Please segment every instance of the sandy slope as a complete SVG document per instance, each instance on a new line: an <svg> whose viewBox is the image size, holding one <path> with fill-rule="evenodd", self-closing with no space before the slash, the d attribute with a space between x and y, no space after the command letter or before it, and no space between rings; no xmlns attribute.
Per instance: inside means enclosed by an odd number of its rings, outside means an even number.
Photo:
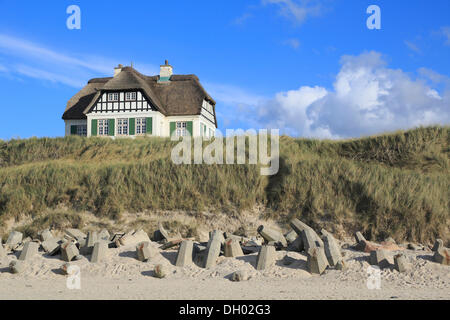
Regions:
<svg viewBox="0 0 450 320"><path fill-rule="evenodd" d="M410 271L401 274L394 270L386 269L381 272L381 290L369 290L366 284L367 278L368 254L343 249L348 267L346 271L327 270L322 276L312 276L306 270L306 257L300 253L279 251L276 265L262 272L255 271L256 254L235 258L220 257L217 266L207 270L195 266L180 268L174 266L176 250L164 251L150 262L139 262L135 257L134 247L122 247L117 249L110 249L108 259L104 262L92 265L86 258L72 263L81 267L81 290L70 290L66 288L66 277L58 270L63 263L58 257L36 256L24 273L19 275L9 274L8 263L17 257L11 254L0 262L0 299L450 299L450 267L439 265L431 261L432 252L404 250L411 265ZM251 277L248 281L236 283L228 280L228 275L237 270L246 270ZM167 275L166 279L157 279L152 276L153 266L160 263L166 267ZM285 265L284 261L291 261L290 265Z"/></svg>

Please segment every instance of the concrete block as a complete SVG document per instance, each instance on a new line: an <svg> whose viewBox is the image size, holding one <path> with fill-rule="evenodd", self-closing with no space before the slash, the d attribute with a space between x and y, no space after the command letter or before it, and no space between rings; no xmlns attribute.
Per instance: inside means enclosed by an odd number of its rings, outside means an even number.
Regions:
<svg viewBox="0 0 450 320"><path fill-rule="evenodd" d="M165 267L161 264L159 264L155 266L154 271L154 277L161 279L165 277L166 275Z"/></svg>
<svg viewBox="0 0 450 320"><path fill-rule="evenodd" d="M295 241L298 237L297 233L293 230L290 231L284 235L285 238L288 244L289 245Z"/></svg>
<svg viewBox="0 0 450 320"><path fill-rule="evenodd" d="M231 281L236 282L245 281L249 279L248 273L246 271L240 270L239 271L233 272L230 278Z"/></svg>
<svg viewBox="0 0 450 320"><path fill-rule="evenodd" d="M92 253L95 243L96 243L99 241L98 234L96 231L89 231L85 242L84 246L82 246L80 252L85 255L93 254Z"/></svg>
<svg viewBox="0 0 450 320"><path fill-rule="evenodd" d="M166 250L175 247L180 244L182 243L183 239L175 239L177 240L172 240L168 242L165 243L159 247L162 250Z"/></svg>
<svg viewBox="0 0 450 320"><path fill-rule="evenodd" d="M224 234L222 231L218 230L213 230L215 231L210 232L209 236L210 236L207 247L209 247L213 240L219 240L221 245L224 245L225 243L225 239Z"/></svg>
<svg viewBox="0 0 450 320"><path fill-rule="evenodd" d="M0 259L5 258L7 255L6 249L4 247L0 238Z"/></svg>
<svg viewBox="0 0 450 320"><path fill-rule="evenodd" d="M394 261L395 269L400 272L403 272L407 271L408 268L408 264L406 258L404 254L398 254L394 256Z"/></svg>
<svg viewBox="0 0 450 320"><path fill-rule="evenodd" d="M298 219L296 218L295 218L291 220L290 223L291 228L297 233L297 235L301 236L303 230L308 229L313 229Z"/></svg>
<svg viewBox="0 0 450 320"><path fill-rule="evenodd" d="M39 244L35 242L29 242L25 243L24 247L20 255L18 260L24 261L29 260L31 260L34 256L38 254Z"/></svg>
<svg viewBox="0 0 450 320"><path fill-rule="evenodd" d="M111 242L115 242L119 240L119 239L125 235L125 233L121 232L117 233L116 233L110 237L109 241Z"/></svg>
<svg viewBox="0 0 450 320"><path fill-rule="evenodd" d="M380 250L375 250L370 252L370 254L369 261L371 265L378 265L381 269L386 268L390 266L390 264L388 260L388 253L386 250L378 249Z"/></svg>
<svg viewBox="0 0 450 320"><path fill-rule="evenodd" d="M270 267L275 263L276 257L276 251L274 246L263 245L261 248L257 257L256 268L258 270L262 270L266 269Z"/></svg>
<svg viewBox="0 0 450 320"><path fill-rule="evenodd" d="M236 240L241 243L244 243L250 240L250 239L244 236L240 236L225 232L224 234L225 238L225 241L229 239L233 239Z"/></svg>
<svg viewBox="0 0 450 320"><path fill-rule="evenodd" d="M98 234L98 239L100 240L109 241L110 237L111 237L110 234L107 229L102 229Z"/></svg>
<svg viewBox="0 0 450 320"><path fill-rule="evenodd" d="M15 260L10 262L9 267L11 273L16 274L22 273L26 268L26 263L23 261L19 260Z"/></svg>
<svg viewBox="0 0 450 320"><path fill-rule="evenodd" d="M311 247L307 252L307 267L309 272L313 274L319 274L319 275L323 273L328 265L328 262L323 247Z"/></svg>
<svg viewBox="0 0 450 320"><path fill-rule="evenodd" d="M181 244L178 251L175 265L178 267L184 267L190 265L192 265L193 261L193 251L194 245L193 247L193 242L189 240L184 240Z"/></svg>
<svg viewBox="0 0 450 320"><path fill-rule="evenodd" d="M300 236L302 237L303 243L303 248L301 248L305 251L309 250L310 247L307 247L303 237L303 231L308 230L306 231L312 242L307 244L311 246L311 243L315 242L317 247L318 246L323 247L324 245L322 240L312 228L298 219L295 218L291 220L290 225L295 232Z"/></svg>
<svg viewBox="0 0 450 320"><path fill-rule="evenodd" d="M198 266L203 267L205 263L205 260L207 249L206 245L200 245L196 243L194 243L193 255L194 253L193 262Z"/></svg>
<svg viewBox="0 0 450 320"><path fill-rule="evenodd" d="M71 241L73 241L74 242L78 249L83 249L85 246L86 248L87 238L78 238Z"/></svg>
<svg viewBox="0 0 450 320"><path fill-rule="evenodd" d="M73 260L75 257L75 256L79 255L79 251L74 242L68 241L61 245L61 256L62 260L69 262Z"/></svg>
<svg viewBox="0 0 450 320"><path fill-rule="evenodd" d="M158 226L158 230L155 231L154 235L155 241L169 241L170 237L169 234L165 228L164 228L162 223L159 223Z"/></svg>
<svg viewBox="0 0 450 320"><path fill-rule="evenodd" d="M108 250L108 243L105 241L101 240L97 242L96 242L94 246L90 261L90 262L95 263L101 262L102 261L106 258Z"/></svg>
<svg viewBox="0 0 450 320"><path fill-rule="evenodd" d="M150 242L140 242L136 247L136 251L137 257L139 261L146 262L152 258L158 253L156 249L151 246Z"/></svg>
<svg viewBox="0 0 450 320"><path fill-rule="evenodd" d="M327 235L331 233L326 230L327 229L322 228L320 232L322 236L322 238Z"/></svg>
<svg viewBox="0 0 450 320"><path fill-rule="evenodd" d="M61 253L61 249L62 241L57 241L57 246L55 247L54 245L53 248L51 244L48 245L49 250L51 247L52 249L48 251L48 253L50 256L54 256L60 253ZM49 241L51 241L50 239Z"/></svg>
<svg viewBox="0 0 450 320"><path fill-rule="evenodd" d="M242 256L244 255L241 247L240 244L237 240L233 239L229 239L225 242L224 253L225 257L233 257Z"/></svg>
<svg viewBox="0 0 450 320"><path fill-rule="evenodd" d="M11 249L12 249L16 246L21 243L23 238L23 234L21 232L13 231L9 234L9 236L6 242L6 246Z"/></svg>
<svg viewBox="0 0 450 320"><path fill-rule="evenodd" d="M304 229L302 232L302 240L305 253L306 251L307 253L309 249L320 246L316 239L318 237L312 229Z"/></svg>
<svg viewBox="0 0 450 320"><path fill-rule="evenodd" d="M336 240L331 233L326 233L326 235L322 237L324 244L324 249L328 262L329 266L335 266L338 262L342 260L342 255L338 244Z"/></svg>
<svg viewBox="0 0 450 320"><path fill-rule="evenodd" d="M443 240L441 239L436 239L436 240L432 249L433 252L435 252L439 250L440 249L444 248Z"/></svg>
<svg viewBox="0 0 450 320"><path fill-rule="evenodd" d="M53 234L52 233L49 229L45 229L45 230L39 232L38 235L39 240L43 241L42 242L47 240L53 238Z"/></svg>
<svg viewBox="0 0 450 320"><path fill-rule="evenodd" d="M288 251L302 252L304 249L303 241L301 236L297 236L297 237L294 242L290 243L287 248Z"/></svg>
<svg viewBox="0 0 450 320"><path fill-rule="evenodd" d="M221 242L218 238L214 238L209 244L204 254L204 263L203 267L205 268L209 268L215 266L216 264L221 251Z"/></svg>
<svg viewBox="0 0 450 320"><path fill-rule="evenodd" d="M70 228L68 229L66 229L65 232L66 234L74 239L81 238L86 238L87 236L87 235L78 229Z"/></svg>
<svg viewBox="0 0 450 320"><path fill-rule="evenodd" d="M366 241L366 240L362 234L362 233L358 231L359 232L357 232L354 234L355 240L357 244L361 243L362 241Z"/></svg>
<svg viewBox="0 0 450 320"><path fill-rule="evenodd" d="M260 247L262 246L243 246L240 248L242 248L244 255L252 254L254 253L258 253L260 251Z"/></svg>
<svg viewBox="0 0 450 320"><path fill-rule="evenodd" d="M272 241L276 242L280 242L283 246L283 247L287 247L287 242L285 238L281 232L275 229L262 225L258 227L257 232L263 237L266 242L267 243Z"/></svg>
<svg viewBox="0 0 450 320"><path fill-rule="evenodd" d="M142 242L150 242L150 239L145 231L141 230L132 233L128 233L121 237L119 241L120 241L120 245L125 246L131 245L135 245Z"/></svg>
<svg viewBox="0 0 450 320"><path fill-rule="evenodd" d="M441 264L446 265L450 265L450 250L447 248L443 247L439 247L435 252L433 258L435 262Z"/></svg>

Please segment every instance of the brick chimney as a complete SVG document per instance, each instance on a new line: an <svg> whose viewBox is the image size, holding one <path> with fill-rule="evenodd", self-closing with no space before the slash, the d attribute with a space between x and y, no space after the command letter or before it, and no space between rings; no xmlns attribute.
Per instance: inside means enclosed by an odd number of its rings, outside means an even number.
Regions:
<svg viewBox="0 0 450 320"><path fill-rule="evenodd" d="M120 64L118 66L114 68L114 77L119 74L122 70L123 66L124 65Z"/></svg>
<svg viewBox="0 0 450 320"><path fill-rule="evenodd" d="M173 73L173 68L172 66L168 64L168 60L165 60L165 64L160 66L160 77L159 82L168 82Z"/></svg>

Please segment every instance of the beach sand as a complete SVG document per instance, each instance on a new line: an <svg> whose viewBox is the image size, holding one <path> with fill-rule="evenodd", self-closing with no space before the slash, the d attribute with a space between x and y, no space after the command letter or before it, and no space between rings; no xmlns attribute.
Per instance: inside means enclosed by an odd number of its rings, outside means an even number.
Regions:
<svg viewBox="0 0 450 320"><path fill-rule="evenodd" d="M88 257L70 263L80 267L81 289L68 289L66 285L67 276L59 270L64 263L59 256L49 257L40 252L35 258L27 263L27 268L22 274L11 274L8 267L9 262L17 258L17 254L11 254L0 260L0 299L176 299L213 299L231 300L236 299L262 299L266 300L287 299L291 300L308 299L450 299L450 267L438 264L432 261L433 252L402 250L410 264L409 270L402 274L392 268L381 270L380 289L369 289L367 283L369 276L367 271L369 254L346 249L342 250L347 267L344 271L329 269L322 275L312 275L306 271L306 256L297 252L278 251L275 265L263 271L255 271L256 254L233 258L219 257L217 265L209 269L204 269L194 265L182 268L174 266L177 250L162 251L149 262L141 262L137 260L134 246L109 249L107 258L101 263L90 263ZM229 281L230 274L238 270L245 270L250 277L248 281L236 282ZM152 276L155 264L162 264L167 275L163 280ZM156 248L158 243L152 243ZM390 252L392 256L396 253Z"/></svg>

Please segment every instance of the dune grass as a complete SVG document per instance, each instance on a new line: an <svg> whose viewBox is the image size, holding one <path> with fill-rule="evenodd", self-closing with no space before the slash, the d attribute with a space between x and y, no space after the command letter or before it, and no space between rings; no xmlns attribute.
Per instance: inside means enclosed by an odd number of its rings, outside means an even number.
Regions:
<svg viewBox="0 0 450 320"><path fill-rule="evenodd" d="M43 212L64 207L76 212L89 211L100 217L119 219L122 212L142 212L148 210L181 210L198 211L207 210L228 212L234 214L261 204L268 218L276 219L283 226L293 217L298 217L316 227L321 227L325 221L342 225L347 232L362 230L368 238L379 240L387 236L412 241L433 241L437 236L449 241L450 175L450 127L428 127L351 140L334 141L280 137L280 170L275 176L260 176L259 165L174 165L169 157L176 142L161 138L119 139L68 137L0 141L0 226L4 227L7 220L12 218L19 220L27 216L42 217ZM43 217L34 222L41 225Z"/></svg>

